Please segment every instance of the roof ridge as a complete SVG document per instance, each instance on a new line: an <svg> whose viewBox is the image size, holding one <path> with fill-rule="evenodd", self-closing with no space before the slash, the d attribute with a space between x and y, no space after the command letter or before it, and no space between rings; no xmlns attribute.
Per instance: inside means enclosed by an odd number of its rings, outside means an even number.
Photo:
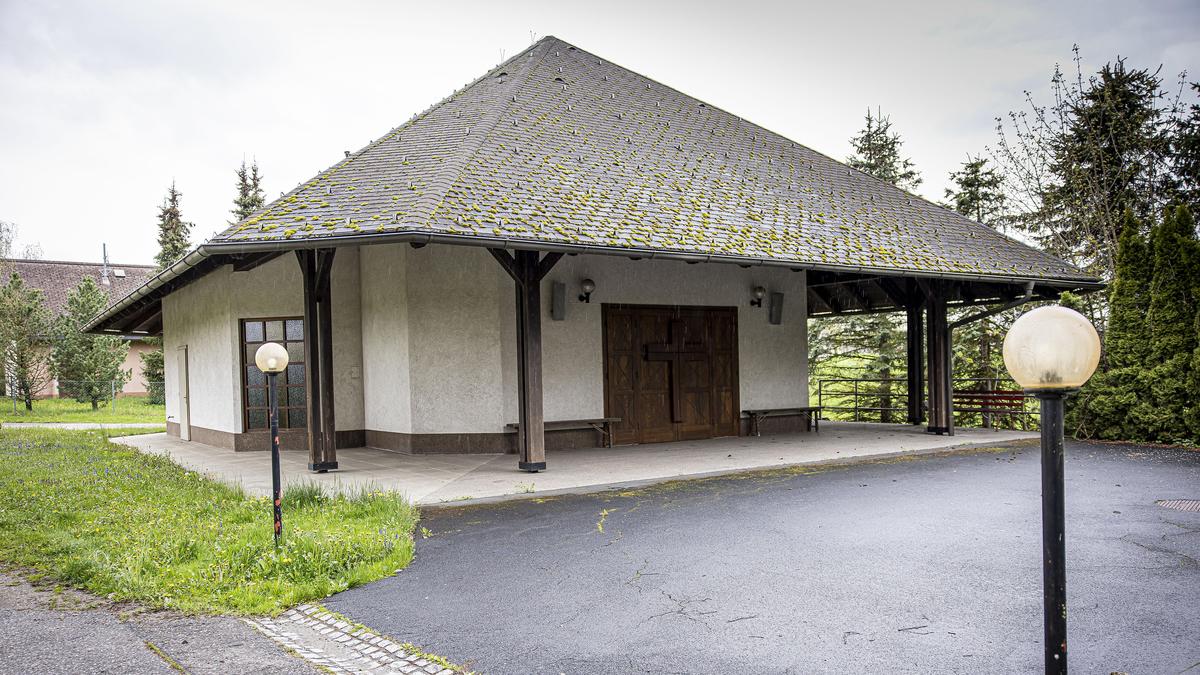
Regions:
<svg viewBox="0 0 1200 675"><path fill-rule="evenodd" d="M490 110L480 124L482 129L469 144L463 143L455 161L442 168L430 181L445 186L421 201L430 202L436 195L436 200L423 217L428 224L441 207L448 191L458 183L471 160L483 146L505 114L511 109L516 93L521 91L540 62L545 59L548 48L539 55L533 53L536 48L558 39L551 36L546 36L518 54L495 67L460 91L464 91L478 84L504 66L512 63L522 56L526 56L526 62L522 65L523 71L519 77L513 77L505 91L514 93L507 102Z"/></svg>

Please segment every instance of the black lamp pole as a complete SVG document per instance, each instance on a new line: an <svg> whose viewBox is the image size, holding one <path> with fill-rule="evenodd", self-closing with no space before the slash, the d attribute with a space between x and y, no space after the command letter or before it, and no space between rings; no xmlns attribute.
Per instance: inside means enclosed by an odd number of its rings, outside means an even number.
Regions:
<svg viewBox="0 0 1200 675"><path fill-rule="evenodd" d="M1044 653L1046 674L1067 674L1065 535L1064 516L1064 431L1063 419L1064 399L1074 390L1034 390L1034 395L1040 400L1041 426L1041 463L1043 539L1044 613Z"/></svg>
<svg viewBox="0 0 1200 675"><path fill-rule="evenodd" d="M274 372L267 372L268 383L270 418L272 477L272 494L274 521L274 535L275 545L279 546L282 530L280 456L278 422L278 406L276 380L278 373Z"/></svg>

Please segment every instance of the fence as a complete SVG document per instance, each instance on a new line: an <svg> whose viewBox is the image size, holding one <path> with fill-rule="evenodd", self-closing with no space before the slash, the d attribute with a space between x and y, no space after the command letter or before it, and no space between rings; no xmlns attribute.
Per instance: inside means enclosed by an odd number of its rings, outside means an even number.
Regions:
<svg viewBox="0 0 1200 675"><path fill-rule="evenodd" d="M122 403L127 399L135 399L138 404L149 404L162 405L165 401L165 382L143 382L146 392L124 392L125 383L118 381L98 381L56 380L33 397L35 401L56 399L80 401L84 403L96 402L107 407L109 411L114 413L133 403ZM16 388L10 385L6 387L3 396L10 399L13 413L24 408L24 398L16 394Z"/></svg>
<svg viewBox="0 0 1200 675"><path fill-rule="evenodd" d="M1026 429L1037 428L1035 418L1039 411L1036 399L1024 393L1015 382L1006 378L955 378L953 384L955 425L969 427ZM908 401L907 382L905 378L826 378L817 381L817 403L828 418L836 420L901 423L907 420Z"/></svg>

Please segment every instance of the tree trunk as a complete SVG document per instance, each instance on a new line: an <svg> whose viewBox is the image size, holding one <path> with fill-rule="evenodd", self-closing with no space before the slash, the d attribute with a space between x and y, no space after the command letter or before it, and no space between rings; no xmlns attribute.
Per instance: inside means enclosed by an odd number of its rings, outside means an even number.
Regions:
<svg viewBox="0 0 1200 675"><path fill-rule="evenodd" d="M33 408L32 403L32 397L31 393L26 393L24 399L25 409L28 411L32 411Z"/></svg>
<svg viewBox="0 0 1200 675"><path fill-rule="evenodd" d="M94 399L92 399L91 404L93 411L98 410L98 400Z"/></svg>

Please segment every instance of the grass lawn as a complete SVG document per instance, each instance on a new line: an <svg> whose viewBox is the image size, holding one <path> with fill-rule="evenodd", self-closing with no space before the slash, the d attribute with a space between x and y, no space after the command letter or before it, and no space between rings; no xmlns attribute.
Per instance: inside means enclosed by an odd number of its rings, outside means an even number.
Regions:
<svg viewBox="0 0 1200 675"><path fill-rule="evenodd" d="M148 403L147 397L127 397L117 399L114 407L113 403L101 404L97 410L92 410L90 403L80 403L72 399L45 399L33 400L33 411L25 410L23 402L18 400L15 414L11 398L0 398L0 422L53 422L138 423L165 423L165 406Z"/></svg>
<svg viewBox="0 0 1200 675"><path fill-rule="evenodd" d="M255 497L185 470L164 458L141 453L109 442L100 432L41 429L0 430L0 561L27 567L103 596L188 612L271 613L393 574L411 561L417 511L397 493L365 491L352 496L329 496L313 483L290 487L283 498L285 543L277 550L273 544L270 500Z"/></svg>

